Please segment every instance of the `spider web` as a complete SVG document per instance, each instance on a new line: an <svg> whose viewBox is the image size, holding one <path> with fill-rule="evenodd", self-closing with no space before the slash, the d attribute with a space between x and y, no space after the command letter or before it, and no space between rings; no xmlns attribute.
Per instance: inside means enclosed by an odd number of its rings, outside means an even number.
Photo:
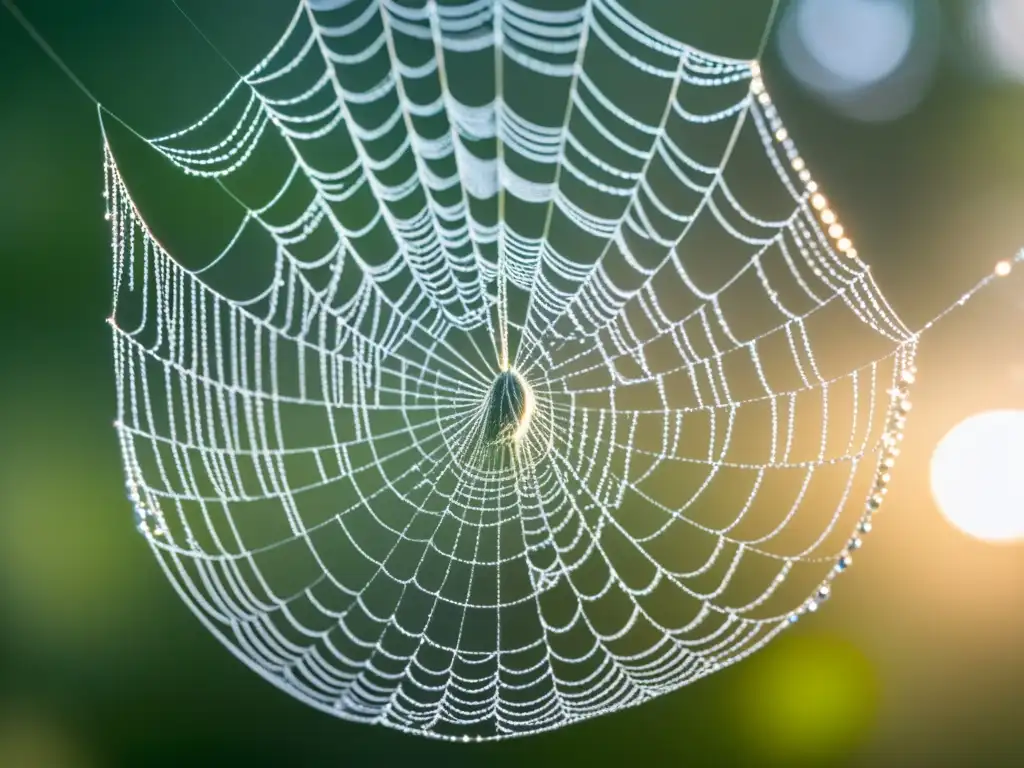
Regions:
<svg viewBox="0 0 1024 768"><path fill-rule="evenodd" d="M305 0L271 51L197 123L148 142L186 174L213 179L242 207L237 232L223 250L196 268L168 254L137 211L104 132L106 192L114 259L113 335L120 443L138 526L184 601L237 658L297 699L339 717L441 738L500 738L546 730L644 702L737 662L827 599L882 502L905 423L916 339L890 308L785 130L755 62L712 55L656 31L614 0L547 11L513 0L408 6L390 1ZM490 440L496 383L507 372L522 384L509 441Z"/></svg>

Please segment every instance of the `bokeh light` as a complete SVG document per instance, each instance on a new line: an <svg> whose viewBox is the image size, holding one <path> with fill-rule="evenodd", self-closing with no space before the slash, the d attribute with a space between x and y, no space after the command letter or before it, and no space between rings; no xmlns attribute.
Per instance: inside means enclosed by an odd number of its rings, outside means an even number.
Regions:
<svg viewBox="0 0 1024 768"><path fill-rule="evenodd" d="M1024 540L1024 418L1024 411L1003 410L986 412L966 419L951 430L938 444L931 461L931 488L937 504L944 515L954 526L971 536L988 541Z"/></svg>
<svg viewBox="0 0 1024 768"><path fill-rule="evenodd" d="M828 635L794 633L781 638L761 652L750 665L741 696L745 709L739 723L744 732L746 745L761 761L789 765L832 758L846 754L869 735L877 714L880 699L877 670L861 649L849 641Z"/></svg>
<svg viewBox="0 0 1024 768"><path fill-rule="evenodd" d="M931 473L932 493L943 515L955 526L970 536L990 542L1024 540L1024 446L1024 411L990 411L967 419L953 427L939 443L932 456Z"/></svg>
<svg viewBox="0 0 1024 768"><path fill-rule="evenodd" d="M1019 0L974 0L971 4L971 32L980 55L987 67L995 74L1024 82L1024 3Z"/></svg>
<svg viewBox="0 0 1024 768"><path fill-rule="evenodd" d="M931 0L795 0L788 6L780 24L778 38L782 60L793 77L807 89L841 113L864 121L882 121L896 119L911 111L925 95L938 59L940 28L937 8Z"/></svg>
<svg viewBox="0 0 1024 768"><path fill-rule="evenodd" d="M795 24L809 54L834 76L833 88L853 90L869 86L892 75L909 54L914 33L914 15L912 5L905 0L871 0L867 2L844 0L802 0L795 9Z"/></svg>

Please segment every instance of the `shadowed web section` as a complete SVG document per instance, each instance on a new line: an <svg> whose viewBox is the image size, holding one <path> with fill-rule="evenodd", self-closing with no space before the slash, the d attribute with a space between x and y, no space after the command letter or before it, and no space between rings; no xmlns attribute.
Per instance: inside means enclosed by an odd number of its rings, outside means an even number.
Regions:
<svg viewBox="0 0 1024 768"><path fill-rule="evenodd" d="M239 227L221 251L194 265L168 254L142 219L106 140L106 189L114 262L113 335L120 442L139 527L182 599L237 657L289 694L337 717L443 738L500 738L546 730L630 706L688 684L750 654L827 598L881 503L905 424L916 340L888 305L783 127L755 62L713 56L657 32L614 0L558 5L482 0L460 4L309 0L300 4L278 43L202 119L149 143L184 173L220 184L239 205Z"/></svg>

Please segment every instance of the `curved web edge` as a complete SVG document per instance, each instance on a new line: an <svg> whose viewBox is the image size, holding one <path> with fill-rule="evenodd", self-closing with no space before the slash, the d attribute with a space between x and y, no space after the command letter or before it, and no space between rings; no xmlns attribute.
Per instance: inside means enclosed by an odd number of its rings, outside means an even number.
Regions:
<svg viewBox="0 0 1024 768"><path fill-rule="evenodd" d="M446 269L452 272L457 261L449 260L415 262L407 251L396 248L395 255L375 266L356 260L357 249L341 244L359 233L334 221L321 199L297 220L285 226L267 224L262 216L273 204L247 211L243 226L254 223L269 233L279 249L275 278L265 294L215 310L210 308L226 302L205 287L197 275L177 265L150 235L129 198L111 157L108 153L108 195L111 202L115 260L115 345L119 391L119 428L128 471L129 490L140 514L143 530L163 561L176 585L208 624L213 616L232 628L232 636L217 632L224 642L254 667L300 698L347 718L372 721L423 732L423 726L414 727L401 720L365 711L367 705L349 700L344 707L326 706L321 698L302 694L303 682L282 675L279 659L293 653L291 643L270 624L260 625L265 613L281 607L284 598L265 600L257 598L238 571L189 570L184 561L205 561L197 537L186 534L180 545L163 514L161 496L166 503L168 489L184 480L184 492L177 494L192 502L202 496L198 489L202 482L188 463L176 463L181 453L198 444L206 476L216 484L223 483L211 501L225 503L233 498L229 490L235 468L229 466L230 438L234 423L246 423L253 436L262 435L255 453L268 462L262 496L279 500L291 529L290 537L304 537L313 529L302 520L282 462L281 448L267 441L266 434L277 435L277 442L282 442L282 426L249 402L233 413L231 406L215 402L226 391L238 396L255 395L257 399L269 397L278 405L284 399L276 389L265 390L267 378L245 379L243 371L250 363L264 370L277 387L274 373L279 368L272 341L269 356L261 359L264 341L276 338L290 341L316 359L321 377L332 375L352 380L351 396L358 399L346 401L343 392L338 403L348 410L366 411L368 390L380 393L382 386L374 378L386 373L394 375L399 382L414 381L418 386L433 376L435 380L423 397L452 401L460 390L470 399L479 393L472 378L459 379L459 366L476 369L464 356L461 348L448 342L460 322L448 306L457 304L457 290L444 293L451 284L435 278ZM802 242L816 244L825 257L819 263L828 267L821 271L834 277L860 263L850 244L844 244L842 234L829 239L817 224L819 220L829 227L830 210L814 186L772 108L755 65L746 63L750 94L757 98L743 102L743 112L749 111L760 130L771 130L774 141L770 151L782 148L784 160L804 184L804 189L793 196L806 204L797 208L803 221ZM586 489L601 513L596 523L578 503L569 501L576 529L596 543L604 527L623 527L611 512L620 504L619 493L609 495L602 480L596 488L583 474L586 463L594 464L577 440L577 431L564 423L556 430L563 445L559 451L544 445L527 446L522 461L530 468L551 456L551 463L562 467L548 475L561 484L573 483ZM591 708L583 707L569 716L564 709L552 719L542 707L540 718L523 717L515 723L518 731L531 732L637 703L653 693L671 689L733 661L754 650L793 617L814 609L828 595L831 573L815 595L798 611L756 623L767 631L747 644L731 658L724 654L711 665L686 667L678 663L679 656L668 659L669 677L649 686L651 691L615 696ZM340 243L324 257L334 261L337 276L344 272L347 257L356 267L347 273L364 276L353 296L338 305L328 293L309 285L303 278L304 267L291 256L289 245L302 240L312 219L328 220ZM546 398L552 425L557 422L558 413L582 416L588 410L575 400L586 394L565 384L557 375L557 366L578 374L588 373L583 357L556 357L554 352L538 353L548 371L534 381L538 393ZM889 403L879 477L885 476L907 410L905 385L913 378L911 357L915 336L899 335L893 366L893 389ZM192 382L189 397L180 397L180 414L170 412L167 424L159 429L143 397L137 400L136 395L148 381L143 360L157 364L161 374L152 380L170 382L172 375L186 377ZM876 320L885 333L896 335L902 327L888 312L865 268L847 282L836 281L834 295L853 299L846 305L857 315ZM133 292L135 275L139 274L144 297L153 286L153 304L162 320L148 330L156 334L144 344L137 342L142 329L124 330L117 320L122 283ZM647 359L636 350L647 345L635 337L606 337L593 333L589 338L595 341L603 359L593 370L605 369L612 378L611 392L637 382L626 381L614 366L614 357L629 357L639 362ZM394 190L381 182L359 181L330 190L328 186L335 176L305 167L298 151L289 183L297 173L310 179L322 199L337 194L342 201L351 190L364 186L375 186L373 198L393 196ZM692 359L682 324L666 318L654 327L656 337L670 337L690 369L703 364L712 377L712 367L728 350L722 348ZM135 441L161 438L171 445L175 459L161 470L159 482L144 474L136 452ZM383 277L401 269L420 270L422 279L408 283L418 286L419 296L414 290L395 298L386 295L380 287ZM722 318L713 295L693 289L704 302L704 311L694 315L706 329L708 318ZM205 415L207 432L197 425L195 433L176 433L179 415ZM211 325L236 323L227 338L241 340L237 347L232 340L226 358L220 331L204 337L207 327L204 316ZM663 421L662 436L671 436L674 429L666 415L675 417L685 409L673 409L663 401L656 401L656 410ZM770 329L794 342L793 328L799 334L801 317L790 317L787 322ZM591 556L603 558L609 567L609 585L615 572L611 559L598 547L590 547L576 564L585 563ZM264 130L257 121L232 133L244 143ZM598 431L592 445L614 452L615 440ZM621 417L633 420L634 429L641 415L611 406L611 421ZM224 445L216 444L218 428L208 426L217 410L223 419ZM727 395L724 402L697 403L692 409L703 412L731 404ZM752 349L756 342L733 337L731 351ZM383 204L373 223L383 223L392 234L398 225L387 220ZM636 492L636 475L619 479L618 488ZM245 148L233 153L222 146L217 162L230 160L235 154L247 158ZM532 469L513 481L513 487L531 489L525 480L536 477ZM554 585L541 577L533 582L533 593L549 591ZM344 122L341 109L322 115L328 124ZM884 491L884 483L868 497L867 515L877 507L875 495ZM837 558L834 574L845 568L850 553L844 550ZM805 382L811 389L824 387L825 382L812 374ZM140 231L141 258L135 261L133 256L136 230ZM651 463L668 462L677 457L663 450ZM440 340L441 353L426 345L425 337ZM178 134L153 142L160 148L183 135ZM602 683L630 678L626 673L622 677L608 676L595 678ZM308 392L302 393L301 372L307 368L300 364L299 400L309 400ZM274 319L282 309L288 325L274 325ZM668 519L679 519L679 509L664 508ZM261 318L245 305L258 305L267 315ZM225 554L229 547L214 537L217 551ZM539 702L544 706L560 697L555 684L554 696ZM341 517L335 515L315 525L325 527ZM770 392L767 397L773 403L786 393ZM173 385L167 382L167 398L173 405ZM408 424L404 430L418 440L415 426ZM222 308L235 320L218 320ZM439 384L437 368L444 368L446 380ZM469 482L483 488L482 477L471 477ZM336 434L328 447L337 448L342 442ZM555 537L549 534L545 540L551 549L559 550L559 546L550 546ZM342 283L341 277L332 278L333 291ZM355 467L342 464L339 470L351 472ZM182 157L198 157L170 152L180 162ZM847 254L845 264L834 250ZM495 692L501 687L501 681L494 677ZM187 429L192 420L186 417L181 424ZM514 182L501 187L507 191L516 187ZM238 167L235 159L228 164L232 171ZM357 442L367 442L369 438L356 435ZM430 455L430 447L422 447L421 454ZM217 532L218 526L208 523L210 532ZM665 263L680 267L670 256ZM422 175L422 166L416 165L416 176ZM285 137L289 130L276 124ZM729 427L736 412L726 417ZM495 723L497 734L502 735L499 721ZM592 326L602 329L609 327L595 322ZM255 76L270 76L258 69ZM325 579L331 570L323 565ZM710 457L706 464L714 465L717 461ZM467 328L481 321L465 322ZM646 499L655 507L658 499ZM473 687L471 678L461 681ZM266 634L258 640L253 632ZM648 307L657 318L653 303ZM423 295L431 296L431 300L421 301ZM210 160L208 152L199 159ZM603 634L591 628L595 637ZM437 427L443 436L446 427ZM495 262L494 275L500 271ZM562 495L570 497L563 486ZM642 297L642 290L632 295ZM148 311L142 310L143 321Z"/></svg>

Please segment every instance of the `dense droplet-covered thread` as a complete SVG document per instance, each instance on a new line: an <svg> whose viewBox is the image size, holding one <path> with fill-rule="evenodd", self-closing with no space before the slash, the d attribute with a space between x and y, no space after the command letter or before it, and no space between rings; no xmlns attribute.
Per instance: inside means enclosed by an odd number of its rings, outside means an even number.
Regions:
<svg viewBox="0 0 1024 768"><path fill-rule="evenodd" d="M879 509L904 429L916 338L892 311L784 127L756 62L708 54L661 33L614 0L585 0L571 10L541 10L510 0L424 4L303 1L278 44L204 119L149 143L185 173L225 183L245 211L237 233L203 269L186 269L149 232L106 145L106 195L114 258L113 337L120 445L140 530L182 598L227 648L259 674L305 703L341 718L446 739L503 738L551 729L642 703L743 659L828 598ZM231 176L242 169L279 190L258 195ZM233 270L249 281L224 287Z"/></svg>

